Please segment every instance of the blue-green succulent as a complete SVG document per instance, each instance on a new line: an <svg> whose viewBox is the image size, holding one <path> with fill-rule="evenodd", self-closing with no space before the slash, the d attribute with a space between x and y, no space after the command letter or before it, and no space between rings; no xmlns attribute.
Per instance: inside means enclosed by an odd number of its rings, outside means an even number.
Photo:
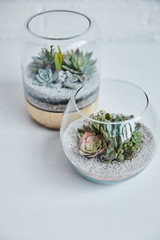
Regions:
<svg viewBox="0 0 160 240"><path fill-rule="evenodd" d="M53 49L53 46L51 46L49 51L44 47L38 55L39 56L32 56L32 62L28 66L28 76L33 79L33 83L39 85L44 86L48 86L56 88L63 88L76 89L82 86L82 83L86 80L90 79L92 74L96 71L96 64L95 66L96 60L92 60L92 52L88 53L88 52L84 53L78 49L69 51L68 50L67 54L63 54L59 46L58 47L58 52Z"/></svg>
<svg viewBox="0 0 160 240"><path fill-rule="evenodd" d="M84 82L92 73L96 71L96 60L93 60L92 57L92 52L88 53L87 51L84 55L83 51L81 51L78 49L74 50L71 50L71 52L68 51L66 55L65 53L63 56L62 67L63 70L68 70L78 78L80 82Z"/></svg>
<svg viewBox="0 0 160 240"><path fill-rule="evenodd" d="M47 86L49 85L56 80L57 76L57 71L56 73L55 71L53 75L52 71L50 67L46 67L45 69L40 69L38 70L38 74L36 76L36 80L34 80L34 84L40 85L43 86Z"/></svg>
<svg viewBox="0 0 160 240"><path fill-rule="evenodd" d="M77 77L69 72L68 70L66 71L61 70L61 71L58 72L58 74L57 81L62 82L63 87L72 89L76 89L77 87L77 83L80 88L79 84L81 83L78 83L79 81Z"/></svg>

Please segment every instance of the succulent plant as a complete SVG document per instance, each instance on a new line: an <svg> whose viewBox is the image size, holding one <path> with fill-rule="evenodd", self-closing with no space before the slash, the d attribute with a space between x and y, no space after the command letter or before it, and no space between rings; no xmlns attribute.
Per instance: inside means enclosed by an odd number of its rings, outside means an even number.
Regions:
<svg viewBox="0 0 160 240"><path fill-rule="evenodd" d="M39 54L39 56L34 56L32 57L33 61L34 62L30 63L29 68L30 66L31 71L33 74L37 74L39 69L43 69L47 67L47 66L51 66L49 67L53 69L52 70L54 70L53 67L54 69L54 55L55 53L52 45L49 52L46 48L43 48Z"/></svg>
<svg viewBox="0 0 160 240"><path fill-rule="evenodd" d="M55 73L53 75L51 68L49 67L44 68L46 69L40 69L38 70L38 74L36 76L36 80L34 80L34 84L41 85L41 86L45 86L49 85L56 80L57 76L57 72L53 72Z"/></svg>
<svg viewBox="0 0 160 240"><path fill-rule="evenodd" d="M123 161L125 159L131 159L132 156L137 150L141 145L142 140L141 139L141 134L139 130L138 131L138 127L132 134L131 138L126 140L123 144L120 136L115 137L110 143L107 148L106 151L105 161L110 162L113 160ZM102 158L104 158L103 156Z"/></svg>
<svg viewBox="0 0 160 240"><path fill-rule="evenodd" d="M61 70L56 72L58 72L57 80L60 82L65 82L67 79L70 80L72 79L72 75L69 71L65 71Z"/></svg>
<svg viewBox="0 0 160 240"><path fill-rule="evenodd" d="M55 52L55 53L54 57L56 70L62 70L62 56L63 58L62 53L60 48L58 45L58 52Z"/></svg>
<svg viewBox="0 0 160 240"><path fill-rule="evenodd" d="M60 70L69 71L73 74L78 75L78 77L77 78L82 80L84 77L84 79L90 74L95 71L95 63L96 61L91 59L92 53L87 53L86 51L85 56L82 51L80 52L78 48L75 52L73 49L70 53L68 50L67 54L62 54L60 47L58 45L58 51L55 51L51 45L50 50L50 51L45 48L42 48L41 53L40 51L39 56L34 56L32 57L33 61L30 65L30 67L32 71L32 73L37 73L39 68L43 69L49 66L54 70Z"/></svg>
<svg viewBox="0 0 160 240"><path fill-rule="evenodd" d="M88 79L88 76L96 70L95 65L96 61L91 59L92 53L87 53L83 54L83 52L78 49L75 51L71 50L71 52L67 52L67 54L62 54L60 47L58 45L58 51L55 51L51 45L50 51L45 48L42 49L38 56L32 56L33 62L29 63L28 70L28 76L34 79L33 82L34 84L48 86L56 88L61 88L65 87L66 88L75 89L79 88L84 80Z"/></svg>
<svg viewBox="0 0 160 240"><path fill-rule="evenodd" d="M122 149L122 140L121 136L115 136L117 137L113 137L111 141L108 145L107 149L106 150L105 160L106 162L110 162L115 159L122 160L124 160L124 157Z"/></svg>
<svg viewBox="0 0 160 240"><path fill-rule="evenodd" d="M97 135L96 137L93 133L87 132L85 132L82 136L80 140L79 149L79 153L82 155L89 157L94 157L100 154L105 150L107 146L104 140L103 138L102 140L102 136Z"/></svg>
<svg viewBox="0 0 160 240"><path fill-rule="evenodd" d="M77 86L76 83L78 83L78 78L70 73L71 72L67 71L59 70L61 71L57 71L57 77L56 81L59 82L63 83L62 84L62 87L73 89L76 89ZM80 87L79 85L81 84L78 85Z"/></svg>
<svg viewBox="0 0 160 240"><path fill-rule="evenodd" d="M71 50L71 52L68 51L66 55L65 53L63 56L62 67L63 70L67 70L71 72L71 73L76 75L81 82L82 82L91 74L96 71L95 65L96 61L91 59L92 55L92 52L89 53L87 52L84 54L82 50L81 53L79 49L75 50L77 51Z"/></svg>
<svg viewBox="0 0 160 240"><path fill-rule="evenodd" d="M101 111L96 114L92 114L90 117L95 120L97 120L100 122L106 122L104 123L99 123L92 121L90 121L88 125L84 125L82 129L78 129L78 136L81 143L81 140L85 134L85 133L89 133L96 137L100 138L98 139L103 139L103 146L105 146L105 149L101 152L100 153L97 149L97 153L101 155L101 159L106 162L108 163L114 160L121 161L122 161L126 159L130 159L133 153L135 153L137 150L141 145L142 140L141 139L141 134L138 128L138 124L137 124L135 129L135 123L133 124L126 122L128 123L110 124L112 123L121 122L123 121L132 119L134 117L133 115L129 116L119 115L109 115L111 114L104 112L106 111ZM94 156L98 155L95 153L94 152ZM88 156L87 153L86 156Z"/></svg>
<svg viewBox="0 0 160 240"><path fill-rule="evenodd" d="M120 136L121 136L123 142L129 138L130 138L135 127L135 123L133 122L126 122L122 123L124 121L132 119L134 117L133 115L127 116L125 116L121 114L120 115L116 114L110 115L111 114L104 112L106 111L100 111L99 113L95 115L93 113L91 116L94 120L103 121L101 122L106 122L106 124L103 124L92 121L90 128L98 134L100 133L104 135L105 140L109 143L113 137ZM117 123L117 124L113 124L113 123ZM118 122L119 122L120 122L119 125Z"/></svg>

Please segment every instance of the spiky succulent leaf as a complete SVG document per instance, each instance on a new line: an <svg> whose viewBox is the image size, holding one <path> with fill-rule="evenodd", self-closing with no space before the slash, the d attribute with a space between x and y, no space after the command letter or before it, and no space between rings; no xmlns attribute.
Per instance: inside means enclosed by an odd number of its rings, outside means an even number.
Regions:
<svg viewBox="0 0 160 240"><path fill-rule="evenodd" d="M77 51L71 50L71 52L67 52L67 54L63 55L62 69L67 70L74 74L79 75L79 79L80 81L84 81L86 78L88 76L97 70L95 65L96 61L91 59L92 53L93 52L89 53L86 52L85 55L81 50L81 53L79 49L75 50ZM83 79L82 77L83 75Z"/></svg>
<svg viewBox="0 0 160 240"><path fill-rule="evenodd" d="M45 48L42 49L38 56L32 56L33 62L30 63L29 66L30 71L34 74L37 74L39 69L44 69L48 66L51 66L49 67L53 68L54 62L54 50L52 45L50 48L50 51Z"/></svg>

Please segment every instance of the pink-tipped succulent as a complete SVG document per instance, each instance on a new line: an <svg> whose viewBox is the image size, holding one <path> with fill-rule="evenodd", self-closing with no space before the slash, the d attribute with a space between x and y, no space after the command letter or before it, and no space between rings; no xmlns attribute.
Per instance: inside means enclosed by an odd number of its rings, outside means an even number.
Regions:
<svg viewBox="0 0 160 240"><path fill-rule="evenodd" d="M79 149L80 154L89 157L94 157L102 153L107 147L107 146L104 140L101 135L99 135L95 136L93 133L89 132L85 132L82 136L80 140Z"/></svg>

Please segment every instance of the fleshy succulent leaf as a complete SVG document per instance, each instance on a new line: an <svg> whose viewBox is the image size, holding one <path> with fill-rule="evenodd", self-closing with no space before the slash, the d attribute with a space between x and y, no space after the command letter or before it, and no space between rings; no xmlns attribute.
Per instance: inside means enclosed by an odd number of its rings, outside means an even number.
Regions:
<svg viewBox="0 0 160 240"><path fill-rule="evenodd" d="M57 52L59 63L59 69L56 70L61 70L62 68L62 57L63 59L62 53L59 45L58 48L58 54Z"/></svg>
<svg viewBox="0 0 160 240"><path fill-rule="evenodd" d="M54 81L54 75L52 74L52 70L48 67L45 69L40 69L38 70L38 74L36 76L36 80L34 80L34 84L45 86L49 85L50 84Z"/></svg>
<svg viewBox="0 0 160 240"><path fill-rule="evenodd" d="M106 120L110 121L111 119L111 117L109 113L106 113L105 118Z"/></svg>
<svg viewBox="0 0 160 240"><path fill-rule="evenodd" d="M82 130L78 130L78 133L83 135L78 135L81 136L80 141L79 153L88 157L94 157L101 153L106 149L106 145L102 138L101 137L97 135L97 136L90 132L85 132L84 134L80 131Z"/></svg>
<svg viewBox="0 0 160 240"><path fill-rule="evenodd" d="M82 82L86 79L86 77L90 75L94 72L96 71L96 61L91 59L92 53L93 52L89 53L86 52L85 55L81 50L81 53L79 49L77 49L74 52L73 48L70 53L68 50L67 54L63 55L62 69L66 70L66 69L70 71L71 73L79 75L79 79L81 83Z"/></svg>
<svg viewBox="0 0 160 240"><path fill-rule="evenodd" d="M58 50L60 55L62 56L62 54L59 44L58 46Z"/></svg>
<svg viewBox="0 0 160 240"><path fill-rule="evenodd" d="M56 52L54 57L55 59L55 64L56 70L61 70L62 69L61 64L61 57L59 56L62 56L57 54L60 54Z"/></svg>

